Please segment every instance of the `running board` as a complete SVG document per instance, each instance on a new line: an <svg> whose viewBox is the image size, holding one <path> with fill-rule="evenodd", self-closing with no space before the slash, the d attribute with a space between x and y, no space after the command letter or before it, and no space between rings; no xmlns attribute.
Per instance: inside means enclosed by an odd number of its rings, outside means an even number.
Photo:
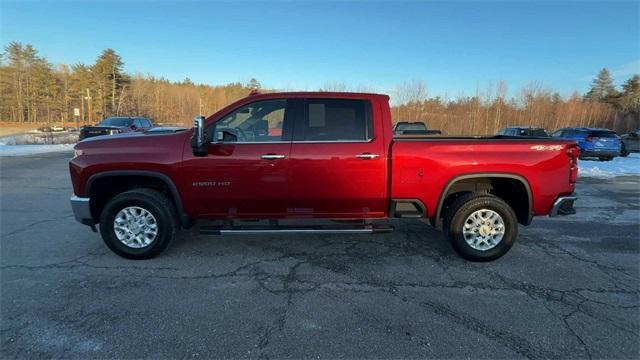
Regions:
<svg viewBox="0 0 640 360"><path fill-rule="evenodd" d="M200 233L207 235L216 235L237 234L241 235L264 234L363 234L386 233L394 231L393 226L379 225L365 225L367 226L334 227L312 226L307 227L279 226L268 227L250 226L225 227L219 226L200 226Z"/></svg>

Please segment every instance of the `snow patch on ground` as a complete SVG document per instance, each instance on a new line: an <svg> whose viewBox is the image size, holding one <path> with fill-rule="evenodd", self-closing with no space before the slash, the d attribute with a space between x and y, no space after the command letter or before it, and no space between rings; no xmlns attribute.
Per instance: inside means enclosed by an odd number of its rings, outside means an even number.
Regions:
<svg viewBox="0 0 640 360"><path fill-rule="evenodd" d="M611 177L627 175L633 175L640 176L640 153L633 153L626 157L617 157L610 161L584 160L579 160L579 176L583 177L610 178Z"/></svg>
<svg viewBox="0 0 640 360"><path fill-rule="evenodd" d="M69 151L73 150L74 144L64 144L42 145L7 145L0 142L0 157L7 157L22 156L54 152Z"/></svg>
<svg viewBox="0 0 640 360"><path fill-rule="evenodd" d="M71 151L78 140L78 133L60 132L62 133L31 133L0 137L0 157L7 157L22 156L46 153L66 151Z"/></svg>
<svg viewBox="0 0 640 360"><path fill-rule="evenodd" d="M40 144L44 145L51 144L72 144L78 142L78 133L68 132L60 132L58 133L30 133L14 135L10 136L0 137L0 144L7 145L21 145Z"/></svg>

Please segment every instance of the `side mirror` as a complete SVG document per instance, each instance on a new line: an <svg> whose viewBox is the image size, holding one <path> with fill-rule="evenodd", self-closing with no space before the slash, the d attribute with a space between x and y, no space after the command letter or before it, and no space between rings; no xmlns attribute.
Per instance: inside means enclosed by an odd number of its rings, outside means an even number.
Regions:
<svg viewBox="0 0 640 360"><path fill-rule="evenodd" d="M194 129L192 138L191 143L194 156L207 156L207 144L204 127L204 116L198 116L194 118Z"/></svg>
<svg viewBox="0 0 640 360"><path fill-rule="evenodd" d="M136 126L132 124L130 127L131 130L135 131L137 128Z"/></svg>

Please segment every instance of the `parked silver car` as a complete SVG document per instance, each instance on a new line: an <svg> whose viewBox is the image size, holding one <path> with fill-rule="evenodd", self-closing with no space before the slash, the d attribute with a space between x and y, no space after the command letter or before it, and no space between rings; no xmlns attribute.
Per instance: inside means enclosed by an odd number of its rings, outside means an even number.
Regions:
<svg viewBox="0 0 640 360"><path fill-rule="evenodd" d="M623 143L623 148L622 155L625 156L632 152L640 152L640 129L636 129L635 131L630 132L626 134L621 135L621 139Z"/></svg>

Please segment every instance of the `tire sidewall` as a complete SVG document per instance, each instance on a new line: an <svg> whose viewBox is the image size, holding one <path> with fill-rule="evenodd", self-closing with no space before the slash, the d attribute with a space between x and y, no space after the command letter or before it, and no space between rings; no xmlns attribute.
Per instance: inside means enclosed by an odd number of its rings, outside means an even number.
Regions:
<svg viewBox="0 0 640 360"><path fill-rule="evenodd" d="M146 259L154 256L166 248L173 232L172 226L171 215L163 206L160 202L142 193L123 193L113 198L105 207L102 212L100 219L100 230L103 240L110 249L122 257L133 259ZM129 247L123 243L117 238L113 226L115 217L122 209L133 206L139 207L148 211L155 217L158 228L158 234L151 244L141 248L133 248Z"/></svg>
<svg viewBox="0 0 640 360"><path fill-rule="evenodd" d="M488 261L496 259L504 255L513 245L517 237L518 229L518 223L514 212L507 204L497 198L487 197L479 197L481 198L472 199L461 205L455 213L449 225L449 236L455 250L466 259L476 261ZM505 233L499 244L493 248L485 251L477 250L471 247L466 241L462 232L463 227L468 216L479 209L488 209L496 212L501 216L505 225Z"/></svg>

